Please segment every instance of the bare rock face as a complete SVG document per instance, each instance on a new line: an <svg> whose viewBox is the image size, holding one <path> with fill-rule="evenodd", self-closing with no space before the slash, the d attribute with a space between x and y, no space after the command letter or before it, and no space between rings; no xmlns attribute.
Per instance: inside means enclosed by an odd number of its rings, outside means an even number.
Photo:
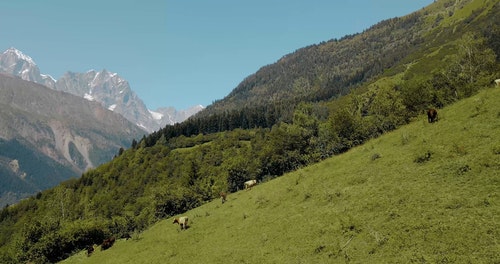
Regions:
<svg viewBox="0 0 500 264"><path fill-rule="evenodd" d="M74 135L72 131L57 120L52 120L49 125L54 135L55 144L55 148L50 150L45 154L49 155L52 153L60 153L64 158L63 160L70 163L79 169L85 171L98 165L92 162L89 157L90 151L92 148L92 142L90 142L90 139L82 137L78 135Z"/></svg>

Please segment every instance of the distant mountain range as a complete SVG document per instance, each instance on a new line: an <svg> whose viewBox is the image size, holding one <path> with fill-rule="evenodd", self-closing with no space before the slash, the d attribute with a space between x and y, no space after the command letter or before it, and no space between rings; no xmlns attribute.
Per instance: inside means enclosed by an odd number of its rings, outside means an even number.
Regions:
<svg viewBox="0 0 500 264"><path fill-rule="evenodd" d="M94 101L99 102L102 106L122 115L127 119L148 132L156 131L165 126L181 122L205 108L203 106L197 105L185 110L177 110L172 107L166 107L160 108L154 111L149 110L144 103L131 88L128 82L117 74L104 70L100 71L90 70L84 73L67 72L62 77L57 80L49 75L40 73L40 70L31 57L14 48L9 48L0 55L0 73L5 73L20 77L24 80L41 84L53 89L70 93L84 98L90 101Z"/></svg>
<svg viewBox="0 0 500 264"><path fill-rule="evenodd" d="M19 77L0 73L0 206L11 203L42 190L52 187L63 181L72 177L78 177L84 172L112 159L120 150L130 147L133 140L142 137L146 132L120 115L104 108L99 103L86 100L68 93L57 91L36 83L23 80ZM26 77L31 74L20 67L17 71Z"/></svg>

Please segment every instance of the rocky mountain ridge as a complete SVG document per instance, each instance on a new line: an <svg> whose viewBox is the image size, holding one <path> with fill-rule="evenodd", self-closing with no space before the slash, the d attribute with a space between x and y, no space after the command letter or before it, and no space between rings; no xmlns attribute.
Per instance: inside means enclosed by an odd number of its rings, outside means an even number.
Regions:
<svg viewBox="0 0 500 264"><path fill-rule="evenodd" d="M104 107L118 113L148 132L156 131L166 125L170 125L181 122L205 107L197 106L184 110L177 110L171 107L164 108L160 108L154 111L148 109L144 103L131 88L128 82L117 74L104 69L101 71L90 70L84 73L67 72L57 80L49 75L41 74L37 65L31 57L14 48L9 48L0 55L0 72L9 74L20 77L24 80L41 84L53 89L70 93L84 98L91 101L97 101Z"/></svg>

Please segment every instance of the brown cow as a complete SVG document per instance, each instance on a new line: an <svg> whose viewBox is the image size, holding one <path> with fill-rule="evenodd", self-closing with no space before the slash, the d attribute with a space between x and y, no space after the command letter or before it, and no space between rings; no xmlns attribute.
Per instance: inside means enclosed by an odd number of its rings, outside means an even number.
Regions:
<svg viewBox="0 0 500 264"><path fill-rule="evenodd" d="M220 195L222 202L223 205L226 200L227 202L227 193L223 192L220 192Z"/></svg>
<svg viewBox="0 0 500 264"><path fill-rule="evenodd" d="M109 238L104 240L101 245L101 250L105 250L113 246L113 245L115 241L115 237L111 237Z"/></svg>
<svg viewBox="0 0 500 264"><path fill-rule="evenodd" d="M438 119L438 114L436 109L435 109L432 108L427 110L428 122L431 123L436 122Z"/></svg>

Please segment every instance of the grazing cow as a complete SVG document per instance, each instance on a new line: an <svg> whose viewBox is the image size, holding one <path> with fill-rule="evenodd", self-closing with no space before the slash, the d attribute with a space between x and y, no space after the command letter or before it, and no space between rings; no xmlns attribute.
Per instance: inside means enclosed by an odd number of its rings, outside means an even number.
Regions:
<svg viewBox="0 0 500 264"><path fill-rule="evenodd" d="M94 249L93 245L88 245L86 249L87 249L87 256L90 257L94 251Z"/></svg>
<svg viewBox="0 0 500 264"><path fill-rule="evenodd" d="M494 81L496 85L496 86L500 86L500 79L498 79L494 80Z"/></svg>
<svg viewBox="0 0 500 264"><path fill-rule="evenodd" d="M223 192L220 192L220 195L222 202L223 205L224 203L227 199L227 193Z"/></svg>
<svg viewBox="0 0 500 264"><path fill-rule="evenodd" d="M438 114L436 109L429 109L427 110L428 122L431 123L436 122L438 119Z"/></svg>
<svg viewBox="0 0 500 264"><path fill-rule="evenodd" d="M101 250L105 250L113 246L113 245L115 241L115 237L111 237L106 239L102 242L101 246Z"/></svg>
<svg viewBox="0 0 500 264"><path fill-rule="evenodd" d="M121 238L126 238L124 239L128 240L132 238L130 234L131 233L125 233L124 236L123 234Z"/></svg>
<svg viewBox="0 0 500 264"><path fill-rule="evenodd" d="M257 184L257 180L251 180L247 181L244 183L245 189L249 190L250 189Z"/></svg>
<svg viewBox="0 0 500 264"><path fill-rule="evenodd" d="M175 218L173 222L174 224L176 223L180 225L181 230L183 230L184 228L184 230L188 228L188 218L187 216L183 216L179 218Z"/></svg>

